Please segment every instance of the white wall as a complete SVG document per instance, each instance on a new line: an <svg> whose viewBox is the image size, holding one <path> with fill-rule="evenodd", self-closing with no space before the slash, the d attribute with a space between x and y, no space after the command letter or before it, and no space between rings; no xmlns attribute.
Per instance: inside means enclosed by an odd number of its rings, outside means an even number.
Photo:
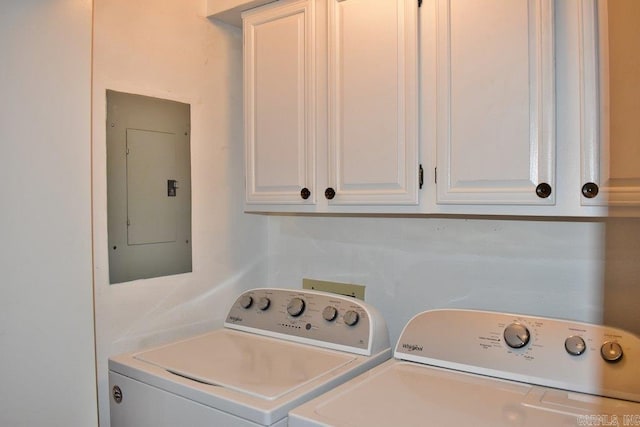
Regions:
<svg viewBox="0 0 640 427"><path fill-rule="evenodd" d="M2 184L0 219L2 282L0 286L0 426L91 426L97 424L95 377L91 248L91 168L90 156L91 34L91 0L31 1L33 0L3 2L0 17L0 145L0 180Z"/></svg>
<svg viewBox="0 0 640 427"><path fill-rule="evenodd" d="M417 312L436 307L462 307L519 312L589 321L608 319L603 313L603 282L607 225L597 222L498 219L265 216L242 214L243 185L241 32L204 19L204 3L200 0L96 0L94 21L93 162L96 325L101 425L108 425L107 359L108 355L152 345L220 325L229 304L242 289L257 286L301 287L302 277L366 284L368 301L379 307L389 323L392 340L396 340L404 323ZM108 285L106 204L105 115L104 93L107 88L190 103L192 109L193 273L115 285ZM617 297L624 294L631 273L619 278ZM624 266L631 267L635 258L632 251ZM618 249L626 254L629 243ZM577 129L578 123L571 122L571 129Z"/></svg>
<svg viewBox="0 0 640 427"><path fill-rule="evenodd" d="M95 281L96 291L96 328L100 414L101 425L108 425L107 359L109 355L148 346L222 325L223 317L235 297L244 289L264 285L266 242L266 217L243 215L244 176L243 164L241 35L239 31L206 20L203 0L96 0L94 8L94 67L93 136ZM191 125L193 273L137 281L114 285L108 285L107 211L106 189L105 89L159 97L191 104Z"/></svg>
<svg viewBox="0 0 640 427"><path fill-rule="evenodd" d="M612 218L589 221L532 219L412 218L338 217L274 216L269 218L268 285L298 288L303 277L366 285L366 301L378 307L388 323L392 342L396 341L404 324L416 313L429 309L450 307L503 311L570 319L604 324L621 328L640 335L639 287L640 267L640 218Z"/></svg>
<svg viewBox="0 0 640 427"><path fill-rule="evenodd" d="M427 309L449 307L494 310L565 318L598 323L602 318L603 249L605 225L597 222L568 222L491 219L440 218L274 217L269 218L269 284L301 287L302 277L366 285L366 300L380 309L388 324L392 341L396 341L403 326L414 314Z"/></svg>

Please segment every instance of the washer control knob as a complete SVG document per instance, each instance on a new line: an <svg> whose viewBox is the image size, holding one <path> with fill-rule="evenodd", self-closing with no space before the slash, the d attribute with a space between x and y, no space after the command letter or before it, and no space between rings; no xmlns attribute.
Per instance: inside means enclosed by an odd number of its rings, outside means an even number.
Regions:
<svg viewBox="0 0 640 427"><path fill-rule="evenodd" d="M326 306L323 311L322 314L323 318L328 321L332 321L336 319L338 313L337 309L333 306Z"/></svg>
<svg viewBox="0 0 640 427"><path fill-rule="evenodd" d="M356 311L352 310L348 310L344 315L343 318L345 323L349 326L353 326L357 324L359 320L359 315Z"/></svg>
<svg viewBox="0 0 640 427"><path fill-rule="evenodd" d="M613 363L617 362L621 360L623 356L623 352L622 348L620 344L614 341L606 341L601 348L601 354L603 358L606 362Z"/></svg>
<svg viewBox="0 0 640 427"><path fill-rule="evenodd" d="M586 344L582 337L578 336L569 336L565 341L565 348L568 353L573 356L578 356L584 353L586 349Z"/></svg>
<svg viewBox="0 0 640 427"><path fill-rule="evenodd" d="M512 348L521 348L527 345L530 339L530 334L528 329L524 325L517 323L513 323L505 328L503 336L508 346Z"/></svg>
<svg viewBox="0 0 640 427"><path fill-rule="evenodd" d="M244 295L240 298L239 302L242 308L247 309L251 307L253 303L253 298L249 295Z"/></svg>
<svg viewBox="0 0 640 427"><path fill-rule="evenodd" d="M304 311L305 307L305 303L303 299L296 297L295 297L288 303L287 308L287 313L293 317L297 317L301 315Z"/></svg>
<svg viewBox="0 0 640 427"><path fill-rule="evenodd" d="M267 310L270 306L271 302L269 298L265 297L261 297L258 302L258 308L263 311Z"/></svg>

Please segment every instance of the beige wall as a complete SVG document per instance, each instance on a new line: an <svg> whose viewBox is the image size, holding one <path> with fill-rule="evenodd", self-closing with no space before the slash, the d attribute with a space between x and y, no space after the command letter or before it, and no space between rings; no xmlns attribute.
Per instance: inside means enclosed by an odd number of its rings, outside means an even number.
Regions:
<svg viewBox="0 0 640 427"><path fill-rule="evenodd" d="M0 366L0 425L90 426L96 423L91 272L91 184L93 178L93 220L97 369L101 424L108 426L107 356L219 326L230 302L244 288L265 285L295 287L303 276L367 284L367 300L383 308L395 336L409 316L422 309L446 305L520 311L597 321L601 319L626 328L637 319L635 281L638 275L637 220L612 223L451 219L441 218L345 218L265 217L242 214L243 183L241 34L237 30L205 20L202 0L96 0L94 6L93 101L91 105L91 1L60 0L45 3L13 2L0 13L0 50L3 56L0 140L4 146L0 164L4 187L0 224L3 238L0 328L3 356ZM108 285L106 202L105 93L107 88L186 102L192 105L193 273L114 285Z"/></svg>
<svg viewBox="0 0 640 427"><path fill-rule="evenodd" d="M242 289L264 285L264 257L266 253L266 217L244 215L242 202L244 193L242 113L242 42L239 30L209 21L204 16L205 2L200 0L96 0L94 17L93 108L94 243L95 247L96 326L100 415L101 425L108 425L107 359L109 355L144 347L221 325L229 305ZM179 101L191 104L191 127L193 272L184 274L112 285L108 285L108 270L105 129L105 89L110 89Z"/></svg>
<svg viewBox="0 0 640 427"><path fill-rule="evenodd" d="M0 425L13 427L52 426L95 426L97 422L95 378L91 248L91 170L90 145L91 47L91 0L28 1L3 1L0 14L0 145L0 176L3 184L0 214L0 270L2 274L0 287Z"/></svg>

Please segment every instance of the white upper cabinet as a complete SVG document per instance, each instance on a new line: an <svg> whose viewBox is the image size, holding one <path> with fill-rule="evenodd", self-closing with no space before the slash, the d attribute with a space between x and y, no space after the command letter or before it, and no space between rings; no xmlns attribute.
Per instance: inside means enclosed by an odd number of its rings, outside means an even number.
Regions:
<svg viewBox="0 0 640 427"><path fill-rule="evenodd" d="M553 0L436 0L435 116L437 159L437 204L532 205L553 205L555 201L555 158L554 13Z"/></svg>
<svg viewBox="0 0 640 427"><path fill-rule="evenodd" d="M315 86L315 18L313 1L300 1L249 12L243 17L244 47L244 64L246 188L246 203L313 204L315 199L315 109L316 105Z"/></svg>
<svg viewBox="0 0 640 427"><path fill-rule="evenodd" d="M310 0L272 3L243 14L245 93L246 200L248 210L320 212L325 211L372 212L393 212L396 206L418 206L418 67L417 0Z"/></svg>
<svg viewBox="0 0 640 427"><path fill-rule="evenodd" d="M582 0L580 4L582 23L582 127L582 204L615 207L632 208L637 212L640 203L640 2L636 0Z"/></svg>
<svg viewBox="0 0 640 427"><path fill-rule="evenodd" d="M420 9L417 0L281 0L244 13L246 188L247 211L287 212L400 213L587 217L613 215L640 216L640 24L640 0L423 0Z"/></svg>
<svg viewBox="0 0 640 427"><path fill-rule="evenodd" d="M397 205L418 203L418 67L417 0L329 0L328 19L329 26L328 125L328 197L335 193L328 204L350 204Z"/></svg>

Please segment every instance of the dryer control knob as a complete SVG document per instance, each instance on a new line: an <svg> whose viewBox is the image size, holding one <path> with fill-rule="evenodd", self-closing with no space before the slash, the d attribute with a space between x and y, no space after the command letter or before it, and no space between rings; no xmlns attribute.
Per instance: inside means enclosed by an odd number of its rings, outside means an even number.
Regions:
<svg viewBox="0 0 640 427"><path fill-rule="evenodd" d="M574 356L578 356L584 353L586 349L586 345L584 339L579 336L569 336L565 341L565 348L568 353Z"/></svg>
<svg viewBox="0 0 640 427"><path fill-rule="evenodd" d="M287 308L287 313L293 317L297 317L301 315L304 311L305 307L305 303L303 299L296 297L295 297L288 303Z"/></svg>
<svg viewBox="0 0 640 427"><path fill-rule="evenodd" d="M349 326L353 326L357 324L359 320L359 315L356 311L352 310L348 310L343 316L345 324Z"/></svg>
<svg viewBox="0 0 640 427"><path fill-rule="evenodd" d="M336 308L332 306L326 306L323 311L322 314L323 318L328 321L332 321L336 319L338 313Z"/></svg>
<svg viewBox="0 0 640 427"><path fill-rule="evenodd" d="M258 308L263 311L267 310L270 306L270 304L271 302L269 298L265 297L261 297L258 302Z"/></svg>
<svg viewBox="0 0 640 427"><path fill-rule="evenodd" d="M517 323L513 323L505 328L503 336L508 346L512 348L521 348L527 345L530 339L530 334L528 329L524 325Z"/></svg>
<svg viewBox="0 0 640 427"><path fill-rule="evenodd" d="M247 309L251 307L253 303L253 298L249 295L244 295L241 297L239 302L242 308Z"/></svg>
<svg viewBox="0 0 640 427"><path fill-rule="evenodd" d="M601 350L601 354L603 358L606 362L613 363L617 362L621 360L623 356L623 352L622 348L620 344L614 341L607 341L602 345Z"/></svg>

